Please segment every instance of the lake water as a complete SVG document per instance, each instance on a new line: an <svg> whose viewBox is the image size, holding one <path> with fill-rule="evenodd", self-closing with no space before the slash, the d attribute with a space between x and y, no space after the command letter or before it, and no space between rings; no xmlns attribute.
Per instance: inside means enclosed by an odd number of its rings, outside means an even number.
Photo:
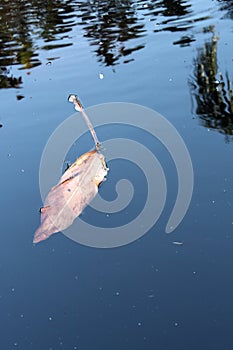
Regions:
<svg viewBox="0 0 233 350"><path fill-rule="evenodd" d="M96 1L16 1L12 3L0 0L0 154L1 158L0 311L0 349L34 350L75 349L81 350L102 349L215 350L233 350L232 326L233 322L233 248L233 97L232 93L233 73L233 1L227 1ZM132 243L118 248L98 249L79 244L60 233L37 245L32 244L33 234L40 222L39 209L42 205L39 184L39 169L41 156L46 143L53 131L75 111L67 99L69 93L78 93L85 107L112 102L127 102L139 104L157 111L173 124L185 142L192 160L194 173L194 191L188 211L180 225L170 234L165 234L165 228L177 195L177 173L171 158L159 141L142 131L131 126L111 125L96 129L101 140L121 137L138 141L153 152L161 163L167 182L168 191L165 207L158 221L144 236ZM115 185L120 178L127 178L135 186L135 198L128 210L113 214L99 213L88 207L83 211L82 220L111 228L138 215L146 196L145 176L130 161L116 160L109 162L110 173L108 179L101 187L101 195L110 201L116 198ZM71 148L64 161L71 162L94 145L87 132ZM154 187L158 183L155 175Z"/></svg>

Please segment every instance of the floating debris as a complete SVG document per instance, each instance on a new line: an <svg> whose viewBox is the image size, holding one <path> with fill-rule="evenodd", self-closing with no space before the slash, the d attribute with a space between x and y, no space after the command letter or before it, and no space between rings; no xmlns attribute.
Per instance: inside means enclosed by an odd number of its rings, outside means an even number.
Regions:
<svg viewBox="0 0 233 350"><path fill-rule="evenodd" d="M99 76L99 77L101 80L104 79L104 74L100 73Z"/></svg>
<svg viewBox="0 0 233 350"><path fill-rule="evenodd" d="M99 151L101 146L99 142L94 129L80 101L78 100L76 95L70 95L68 100L74 104L76 110L81 113L93 137L95 144L95 149L84 154L77 159L65 172L56 186L52 187L45 200L44 206L40 209L41 217L41 225L36 231L34 236L33 243L37 243L46 239L54 233L61 231L69 227L73 222L75 218L79 216L88 204L97 194L99 185L104 181L109 169L107 168L104 157Z"/></svg>
<svg viewBox="0 0 233 350"><path fill-rule="evenodd" d="M174 241L172 242L174 245L181 246L183 245L183 242L181 241Z"/></svg>
<svg viewBox="0 0 233 350"><path fill-rule="evenodd" d="M22 95L16 95L17 100L21 100L26 97Z"/></svg>

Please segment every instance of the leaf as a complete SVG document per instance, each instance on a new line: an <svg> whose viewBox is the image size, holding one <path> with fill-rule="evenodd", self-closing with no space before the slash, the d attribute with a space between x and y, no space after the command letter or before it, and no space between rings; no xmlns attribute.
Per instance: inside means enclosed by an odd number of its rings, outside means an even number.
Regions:
<svg viewBox="0 0 233 350"><path fill-rule="evenodd" d="M41 210L41 225L36 231L34 235L33 243L37 243L48 238L54 233L61 231L69 227L77 217L81 214L83 210L97 194L99 184L104 181L108 171L109 170L106 165L104 156L96 150L94 150L84 154L75 161L66 171L61 178L58 184L51 189L45 200L44 206Z"/></svg>

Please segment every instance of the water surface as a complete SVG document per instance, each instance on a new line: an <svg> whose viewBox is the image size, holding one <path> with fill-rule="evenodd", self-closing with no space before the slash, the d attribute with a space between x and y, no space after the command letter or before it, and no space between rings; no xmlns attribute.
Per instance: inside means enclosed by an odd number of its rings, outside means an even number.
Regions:
<svg viewBox="0 0 233 350"><path fill-rule="evenodd" d="M232 270L232 229L233 225L232 206L233 171L232 152L233 118L232 114L233 44L232 38L233 26L232 1L204 1L28 1L0 1L0 135L1 174L0 323L1 328L0 343L3 349L102 349L139 349L180 350L213 349L232 350L233 293ZM41 154L50 135L58 125L74 112L67 99L70 92L79 94L85 106L114 101L135 102L154 109L162 114L175 126L187 145L193 162L195 181L193 197L189 210L180 226L170 236L163 233L178 191L175 166L163 146L143 132L129 128L99 128L98 133L102 141L112 137L134 138L152 150L162 164L168 183L168 194L165 210L156 225L141 239L123 248L105 250L89 248L78 244L58 233L38 246L32 246L33 233L39 224L39 209L42 204L39 191L38 172ZM131 164L112 162L111 175L103 187L103 196L114 199L114 184L122 177L128 178L139 189L130 210L130 217L136 216L144 200L140 173L136 176L137 169ZM87 133L80 142L72 147L66 161L72 161L92 146L90 137ZM84 221L96 220L100 225L107 219L88 208L83 214ZM119 220L125 223L126 215L123 211L120 216L112 216L110 225ZM182 246L173 245L173 241L183 242Z"/></svg>

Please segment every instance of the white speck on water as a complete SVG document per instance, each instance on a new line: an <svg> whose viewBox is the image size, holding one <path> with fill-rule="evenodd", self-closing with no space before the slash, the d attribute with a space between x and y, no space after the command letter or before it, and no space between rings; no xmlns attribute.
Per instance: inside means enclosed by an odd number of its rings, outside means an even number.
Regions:
<svg viewBox="0 0 233 350"><path fill-rule="evenodd" d="M196 271L193 271L194 276L196 273Z"/></svg>
<svg viewBox="0 0 233 350"><path fill-rule="evenodd" d="M21 313L20 318L24 318L24 315L22 314Z"/></svg>
<svg viewBox="0 0 233 350"><path fill-rule="evenodd" d="M21 172L24 173L26 171L23 169L21 169Z"/></svg>
<svg viewBox="0 0 233 350"><path fill-rule="evenodd" d="M99 77L101 80L104 79L104 75L105 74L101 73L100 72Z"/></svg>
<svg viewBox="0 0 233 350"><path fill-rule="evenodd" d="M49 321L53 320L52 319L52 317L49 317Z"/></svg>
<svg viewBox="0 0 233 350"><path fill-rule="evenodd" d="M78 276L77 275L73 278L76 280L78 280Z"/></svg>
<svg viewBox="0 0 233 350"><path fill-rule="evenodd" d="M115 293L118 297L120 294L120 292L118 291Z"/></svg>
<svg viewBox="0 0 233 350"><path fill-rule="evenodd" d="M137 322L139 323L137 324L139 327L143 325L142 324L141 322Z"/></svg>
<svg viewBox="0 0 233 350"><path fill-rule="evenodd" d="M171 78L169 78L169 82L172 82L174 80Z"/></svg>
<svg viewBox="0 0 233 350"><path fill-rule="evenodd" d="M18 342L14 342L14 346L18 346Z"/></svg>
<svg viewBox="0 0 233 350"><path fill-rule="evenodd" d="M175 321L174 326L177 327L178 325L177 321L176 323Z"/></svg>
<svg viewBox="0 0 233 350"><path fill-rule="evenodd" d="M9 159L12 157L11 153L8 153L7 156L8 160Z"/></svg>
<svg viewBox="0 0 233 350"><path fill-rule="evenodd" d="M183 242L179 241L173 241L172 243L175 245L182 246L183 244Z"/></svg>
<svg viewBox="0 0 233 350"><path fill-rule="evenodd" d="M149 296L148 294L148 298L154 298L156 296L154 294L150 294Z"/></svg>
<svg viewBox="0 0 233 350"><path fill-rule="evenodd" d="M11 291L14 292L15 290L15 288L12 288Z"/></svg>
<svg viewBox="0 0 233 350"><path fill-rule="evenodd" d="M215 200L212 200L213 205L215 202Z"/></svg>

